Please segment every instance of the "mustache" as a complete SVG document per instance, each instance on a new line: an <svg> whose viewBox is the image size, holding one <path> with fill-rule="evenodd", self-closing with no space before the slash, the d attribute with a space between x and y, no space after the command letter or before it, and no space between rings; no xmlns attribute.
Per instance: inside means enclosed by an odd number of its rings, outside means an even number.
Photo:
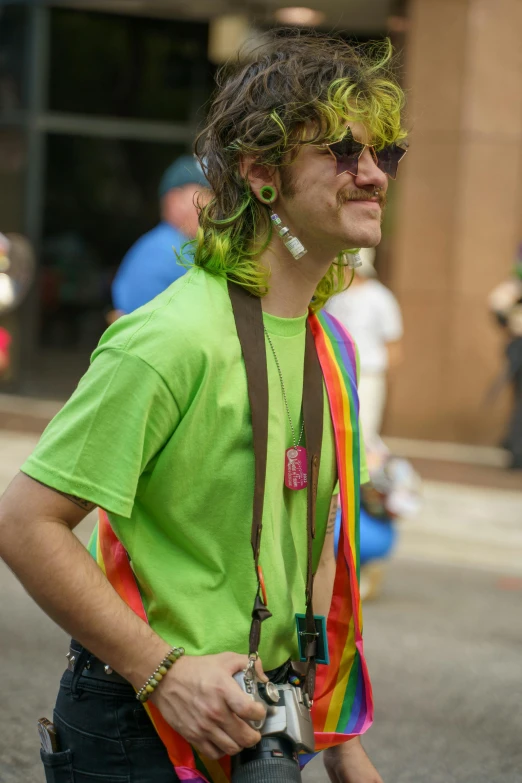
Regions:
<svg viewBox="0 0 522 783"><path fill-rule="evenodd" d="M375 199L382 209L385 208L387 201L386 193L379 190L379 195L374 197L373 192L359 189L347 188L340 190L337 194L337 204L340 209L343 204L351 201Z"/></svg>

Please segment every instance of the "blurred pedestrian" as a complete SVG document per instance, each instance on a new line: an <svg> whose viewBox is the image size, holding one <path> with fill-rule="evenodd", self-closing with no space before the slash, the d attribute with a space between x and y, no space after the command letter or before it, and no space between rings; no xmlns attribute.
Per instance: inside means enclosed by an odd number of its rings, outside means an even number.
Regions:
<svg viewBox="0 0 522 783"><path fill-rule="evenodd" d="M489 307L505 334L507 340L506 351L507 367L503 376L504 382L511 383L513 391L513 409L503 446L510 452L510 467L514 469L522 469L522 242L518 250L518 254L511 278L499 284L491 293L489 297Z"/></svg>
<svg viewBox="0 0 522 783"><path fill-rule="evenodd" d="M208 183L198 162L193 156L186 155L178 158L163 174L159 187L159 195L161 211L161 221L157 226L138 239L125 255L112 284L112 297L115 310L108 313L107 320L111 323L121 315L129 313L148 302L167 288L185 272L185 268L177 263L177 255L185 243L197 235L199 206L207 202L209 197Z"/></svg>
<svg viewBox="0 0 522 783"><path fill-rule="evenodd" d="M402 361L402 346L403 326L400 307L392 292L379 281L373 263L375 253L373 249L361 249L360 254L361 265L356 268L352 284L344 291L334 296L327 302L325 309L342 323L352 335L359 349L360 363L359 391L361 426L367 449L380 448L380 436L386 401L388 370L397 366Z"/></svg>
<svg viewBox="0 0 522 783"><path fill-rule="evenodd" d="M27 294L34 279L35 267L34 251L30 242L25 236L14 233L0 234L0 315L4 316L20 306ZM0 329L0 380L8 379L11 366L11 351L13 339L11 332L3 326Z"/></svg>
<svg viewBox="0 0 522 783"><path fill-rule="evenodd" d="M34 252L31 244L25 236L15 233L0 234L0 313L4 314L10 312L18 307L27 295L35 276L35 261Z"/></svg>

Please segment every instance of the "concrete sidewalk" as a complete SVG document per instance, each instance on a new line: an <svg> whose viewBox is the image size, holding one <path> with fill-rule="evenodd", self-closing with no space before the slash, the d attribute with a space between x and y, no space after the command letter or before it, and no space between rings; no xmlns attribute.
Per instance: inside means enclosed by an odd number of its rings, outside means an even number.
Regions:
<svg viewBox="0 0 522 783"><path fill-rule="evenodd" d="M475 567L522 575L522 492L423 480L423 505L417 518L399 523L400 533L396 556L402 558Z"/></svg>

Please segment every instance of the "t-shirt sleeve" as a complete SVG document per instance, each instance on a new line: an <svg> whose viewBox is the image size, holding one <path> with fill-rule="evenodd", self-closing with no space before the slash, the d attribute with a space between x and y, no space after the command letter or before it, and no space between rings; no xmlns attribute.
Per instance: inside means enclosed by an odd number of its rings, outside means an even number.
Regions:
<svg viewBox="0 0 522 783"><path fill-rule="evenodd" d="M45 430L34 452L20 469L34 479L53 488L92 502L104 509L123 517L130 517L140 477L173 433L179 421L179 409L171 392L160 375L145 361L122 350L111 348L98 353L74 394Z"/></svg>
<svg viewBox="0 0 522 783"><path fill-rule="evenodd" d="M399 304L393 294L388 290L383 288L380 304L380 323L382 336L385 342L393 342L402 338L403 334L403 325L402 316Z"/></svg>

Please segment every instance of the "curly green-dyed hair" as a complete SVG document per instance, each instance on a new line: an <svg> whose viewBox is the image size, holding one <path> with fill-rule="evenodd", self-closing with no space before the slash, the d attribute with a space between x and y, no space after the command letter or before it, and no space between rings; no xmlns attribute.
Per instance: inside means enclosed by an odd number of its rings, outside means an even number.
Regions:
<svg viewBox="0 0 522 783"><path fill-rule="evenodd" d="M253 156L260 165L279 166L292 162L302 145L329 143L339 140L345 133L347 122L360 122L365 126L374 145L378 148L403 139L406 135L401 124L404 95L391 70L392 48L389 41L353 46L341 39L280 29L248 59L223 67L217 77L217 92L212 102L207 125L196 141L196 152L212 189L213 199L201 210L199 231L195 241L194 264L212 273L223 275L261 296L268 290L269 273L257 260L270 241L272 228L268 209L254 195L247 180L240 172L241 155ZM332 294L345 287L342 255L335 260L317 287L312 306L318 310Z"/></svg>

